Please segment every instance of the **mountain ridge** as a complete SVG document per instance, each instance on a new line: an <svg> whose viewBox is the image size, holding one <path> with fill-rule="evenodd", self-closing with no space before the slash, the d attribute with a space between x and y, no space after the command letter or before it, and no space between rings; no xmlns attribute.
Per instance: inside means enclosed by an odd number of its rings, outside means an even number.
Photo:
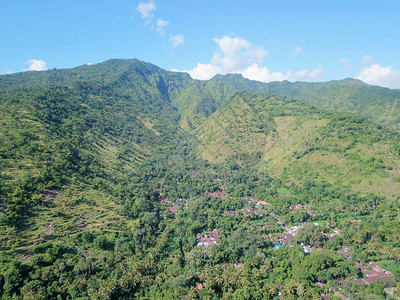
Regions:
<svg viewBox="0 0 400 300"><path fill-rule="evenodd" d="M282 96L295 99L320 108L332 111L345 111L363 115L399 131L400 128L400 90L396 89L392 89L369 85L357 79L349 78L324 82L294 82L284 81L265 83L249 80L237 74L233 75L217 76L210 80L221 81L230 84L242 90L248 89L257 92L276 94Z"/></svg>
<svg viewBox="0 0 400 300"><path fill-rule="evenodd" d="M168 76L175 79L175 87L177 91L181 88L191 88L195 90L197 86L211 86L228 84L230 88L236 91L250 90L254 92L269 93L296 99L323 109L334 111L345 111L363 115L394 129L400 130L400 90L392 89L369 85L357 79L349 78L324 82L295 82L283 81L267 83L246 79L240 74L230 74L222 75L218 74L206 81L193 80L188 73L167 71L149 63L142 62L136 59L111 59L101 63L90 65L85 65L68 69L55 69L37 72L24 72L0 76L0 88L26 84L31 85L42 84L47 81L53 84L60 82L72 82L96 80L111 82L121 79L131 72L139 74L144 70L148 74L159 73L162 80L159 84ZM199 102L204 104L204 99L212 100L211 109L213 111L234 94L230 93L227 97L214 95L214 90L210 89L205 95L199 95L189 103L183 104L189 110L183 114L185 118L188 113L189 123L193 123L193 117L189 112L200 106ZM176 97L168 94L168 87L164 92L166 97ZM110 76L110 72L117 73L117 77ZM85 73L86 79L81 76L79 72ZM189 91L195 94L200 93L195 91ZM194 124L193 129L199 124ZM202 118L209 114L205 113ZM178 102L173 103L179 106ZM96 70L94 75L92 70ZM186 124L186 128L191 127Z"/></svg>

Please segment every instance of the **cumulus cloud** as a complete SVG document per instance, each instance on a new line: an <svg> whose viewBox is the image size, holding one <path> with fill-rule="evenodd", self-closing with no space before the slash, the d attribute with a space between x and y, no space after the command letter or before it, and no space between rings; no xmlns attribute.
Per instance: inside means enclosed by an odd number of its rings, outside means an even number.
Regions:
<svg viewBox="0 0 400 300"><path fill-rule="evenodd" d="M279 72L272 72L266 67L261 67L256 64L253 64L241 72L240 73L246 78L263 82L281 81L286 80L291 81L312 80L314 79L323 73L323 67L321 66L311 71L304 69L299 71L293 72L294 71L289 71L285 73Z"/></svg>
<svg viewBox="0 0 400 300"><path fill-rule="evenodd" d="M365 65L370 65L374 62L374 58L373 57L369 55L364 55L366 56L363 56L361 63Z"/></svg>
<svg viewBox="0 0 400 300"><path fill-rule="evenodd" d="M26 65L27 64L29 64L29 66L26 70L25 68L24 71L40 71L47 70L46 62L42 60L30 59L32 60L27 61Z"/></svg>
<svg viewBox="0 0 400 300"><path fill-rule="evenodd" d="M301 53L302 49L300 46L297 46L293 53L294 55L295 56L296 56Z"/></svg>
<svg viewBox="0 0 400 300"><path fill-rule="evenodd" d="M162 37L165 33L164 27L166 27L169 23L170 22L160 19L158 19L156 25L156 30Z"/></svg>
<svg viewBox="0 0 400 300"><path fill-rule="evenodd" d="M173 69L170 71L185 72L189 73L192 78L195 79L203 80L207 80L211 78L215 75L223 72L220 72L220 68L211 64L205 64L199 63L191 70L185 70L181 71L177 69Z"/></svg>
<svg viewBox="0 0 400 300"><path fill-rule="evenodd" d="M193 79L208 80L217 74L240 73L246 78L263 82L279 81L286 80L292 81L303 80L311 80L319 76L323 71L322 67L309 71L304 69L296 72L290 71L285 73L277 72L271 72L266 66L259 66L267 55L267 51L260 47L252 44L250 41L237 37L225 36L219 39L215 37L214 41L217 45L217 49L212 57L211 62L206 64L198 63L193 69L183 71L189 73Z"/></svg>
<svg viewBox="0 0 400 300"><path fill-rule="evenodd" d="M351 64L350 64L349 60L345 59L343 59L340 61L346 68L350 69L348 68L351 68Z"/></svg>
<svg viewBox="0 0 400 300"><path fill-rule="evenodd" d="M138 6L134 8L140 13L142 19L147 19L147 21L151 21L149 20L154 16L153 12L156 11L156 7L154 3L151 1L147 2L140 2Z"/></svg>
<svg viewBox="0 0 400 300"><path fill-rule="evenodd" d="M176 47L184 42L184 36L180 34L176 35L172 35L170 36L170 40L173 46Z"/></svg>
<svg viewBox="0 0 400 300"><path fill-rule="evenodd" d="M212 64L220 67L223 73L224 73L236 70L241 70L245 68L253 63L261 63L263 59L268 53L260 47L252 45L249 41L236 37L225 36L220 39L215 38L214 41L219 46L219 51L215 52L211 62Z"/></svg>
<svg viewBox="0 0 400 300"><path fill-rule="evenodd" d="M363 68L359 73L356 78L364 82L369 84L382 86L384 87L400 89L400 71L394 69L392 66L384 67L379 64L374 64L370 66Z"/></svg>

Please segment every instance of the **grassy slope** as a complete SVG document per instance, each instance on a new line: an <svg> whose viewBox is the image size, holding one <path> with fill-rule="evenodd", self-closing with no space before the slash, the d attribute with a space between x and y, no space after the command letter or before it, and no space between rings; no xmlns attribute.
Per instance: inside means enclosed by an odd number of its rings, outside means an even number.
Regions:
<svg viewBox="0 0 400 300"><path fill-rule="evenodd" d="M400 166L398 134L384 128L364 118L344 113L326 113L299 103L275 96L262 95L258 96L245 93L236 96L223 106L195 131L202 143L198 148L203 158L222 163L229 157L242 165L247 163L258 164L273 175L289 182L303 182L309 179L329 182L338 186L344 185L363 193L374 193L392 198L400 192L399 170Z"/></svg>
<svg viewBox="0 0 400 300"><path fill-rule="evenodd" d="M184 89L172 102L175 107L177 107L181 115L180 126L188 131L192 131L204 122L206 118L216 111L220 106L233 96L236 91L236 89L224 83L215 81L193 81L191 85Z"/></svg>
<svg viewBox="0 0 400 300"><path fill-rule="evenodd" d="M335 111L343 111L350 112L370 117L379 122L387 125L395 129L400 129L400 90L396 90L374 86L367 85L360 81L353 79L347 79L343 80L333 81L322 83L306 83L302 82L288 83L289 82L267 84L269 92L300 100L303 102L325 109Z"/></svg>
<svg viewBox="0 0 400 300"><path fill-rule="evenodd" d="M262 114L257 114L254 110L255 108L246 101L245 96L237 94L220 108L217 112L210 116L204 124L197 128L195 132L201 142L199 146L199 150L204 158L220 162L224 162L228 157L232 157L237 161L242 163L249 161L248 157L256 156L263 152L269 140L269 132L272 128L271 119L269 118L264 119Z"/></svg>

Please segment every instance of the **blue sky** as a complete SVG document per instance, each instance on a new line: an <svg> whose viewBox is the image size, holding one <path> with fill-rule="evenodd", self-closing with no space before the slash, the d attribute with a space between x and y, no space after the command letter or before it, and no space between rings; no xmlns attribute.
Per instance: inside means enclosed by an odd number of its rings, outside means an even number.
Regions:
<svg viewBox="0 0 400 300"><path fill-rule="evenodd" d="M35 1L21 0L0 0L0 73L20 72L24 70L43 70L47 68L66 68L89 63L97 63L112 58L135 58L152 63L169 70L185 70L197 79L206 79L218 73L242 73L245 77L266 82L277 80L323 81L351 77L359 78L368 83L400 89L400 1L370 1L366 0L340 1L281 1L169 0L138 1L134 0L39 0Z"/></svg>

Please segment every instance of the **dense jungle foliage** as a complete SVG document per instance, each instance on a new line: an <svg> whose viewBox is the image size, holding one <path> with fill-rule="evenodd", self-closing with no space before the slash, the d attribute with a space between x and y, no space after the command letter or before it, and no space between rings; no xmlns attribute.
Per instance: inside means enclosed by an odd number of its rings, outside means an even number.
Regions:
<svg viewBox="0 0 400 300"><path fill-rule="evenodd" d="M0 77L0 299L321 299L322 295L331 299L397 299L400 295L397 279L400 275L400 210L398 197L400 190L400 139L396 127L361 112L354 113L325 111L296 100L266 93L271 86L245 80L237 75L217 76L209 81L194 81L187 74L164 71L155 66L135 60L111 60L104 63L70 69L19 73ZM367 282L363 280L373 273L374 263L394 275ZM389 91L359 83L360 88L372 89L378 97L386 97ZM326 82L327 100L336 87ZM309 99L316 95L309 91Z"/></svg>

